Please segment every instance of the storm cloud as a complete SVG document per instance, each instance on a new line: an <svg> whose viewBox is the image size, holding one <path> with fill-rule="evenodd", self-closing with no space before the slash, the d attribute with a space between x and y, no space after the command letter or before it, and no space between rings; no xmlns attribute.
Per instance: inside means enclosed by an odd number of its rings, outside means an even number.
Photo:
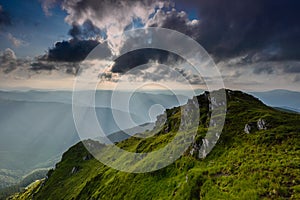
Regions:
<svg viewBox="0 0 300 200"><path fill-rule="evenodd" d="M107 49L105 56L110 56L125 46L127 41L115 40L115 36L123 33L129 25L138 20L141 26L152 27L163 27L181 32L195 39L211 54L219 66L233 67L237 70L248 66L254 75L265 74L284 74L299 73L300 47L300 26L298 20L300 16L300 2L296 0L247 0L243 1L233 0L209 0L174 1L183 7L196 9L197 18L193 20L189 14L189 10L181 11L178 7L172 8L170 1L154 0L148 1L144 0L140 1L136 0L130 1L120 0L116 1L78 0L68 0L62 2L62 7L68 14L65 19L72 27L68 33L73 37L68 41L57 42L53 48L49 49L47 57L48 61L71 62L78 62L83 60L94 47L104 40L108 41L102 44L104 53ZM127 53L116 59L111 72L116 73L124 73L137 66L153 61L163 64L171 64L181 59L177 56L160 50L146 49Z"/></svg>
<svg viewBox="0 0 300 200"><path fill-rule="evenodd" d="M46 54L42 56L37 57L31 65L30 69L34 71L47 70L49 71L54 70L62 70L68 74L77 75L80 67L80 63L86 59L106 59L111 57L111 52L106 42L100 42L96 39L88 39L86 40L77 38L83 33L79 31L78 33L74 34L74 38L67 41L62 41L55 44L53 48L50 48ZM97 52L92 53L94 48L98 47L97 48Z"/></svg>
<svg viewBox="0 0 300 200"><path fill-rule="evenodd" d="M53 48L49 49L47 54L40 59L44 60L62 62L82 62L97 45L98 52L102 52L99 54L97 56L98 59L102 58L103 59L107 57L111 56L111 52L106 42L101 43L97 40L91 40L93 39L85 40L80 40L75 38L68 41L57 42Z"/></svg>
<svg viewBox="0 0 300 200"><path fill-rule="evenodd" d="M215 57L217 61L225 58L243 55L255 56L260 60L287 60L300 59L300 43L294 41L299 41L300 37L300 27L299 23L300 13L300 2L296 0L291 0L287 1L281 0L244 0L246 1L230 0L226 1L220 0L195 0L193 1L186 1L181 3L197 9L198 13L199 21L195 21L188 20L187 16L184 12L168 11L170 12L161 11L157 12L152 21L147 24L150 26L158 26L177 30L194 38Z"/></svg>
<svg viewBox="0 0 300 200"><path fill-rule="evenodd" d="M147 48L145 49L141 49L129 52L121 56L116 59L111 71L115 73L125 73L129 70L139 66L147 64L150 61L156 62L160 64L172 64L183 61L183 58L173 53L164 50Z"/></svg>
<svg viewBox="0 0 300 200"><path fill-rule="evenodd" d="M98 41L92 40L86 40L82 41L82 40L73 39L68 41L57 42L54 47L55 48L49 49L49 50L47 57L48 61L61 61L74 62L78 62L84 60L87 55L89 54L92 49L96 47L99 43Z"/></svg>
<svg viewBox="0 0 300 200"><path fill-rule="evenodd" d="M96 35L104 34L100 30L104 31L109 42L109 48L121 49L125 42L115 41L109 41L113 35L122 33L126 27L136 18L140 18L142 23L149 27L162 27L172 29L183 33L193 38L201 44L214 58L217 63L226 59L244 56L243 64L273 61L300 60L300 43L294 42L300 40L300 26L298 20L300 17L300 2L296 0L285 1L279 0L249 0L243 1L231 0L227 1L217 0L213 0L209 1L203 0L180 2L188 7L192 7L197 10L199 19L192 20L186 12L173 9L166 9L171 2L164 3L160 1L106 1L86 0L88 1L65 1L62 6L69 14L65 20L69 23L74 25L69 34L76 38L81 38L85 37L84 30L89 30ZM160 61L164 61L160 58L168 55L162 52L162 56L154 55L159 52L149 51L151 52L144 51L144 53L136 53L127 54L127 56L133 56L133 59L123 57L118 59L113 69L114 73L128 70L130 66L147 63L146 62L155 58ZM255 68L255 73L272 73L272 69L262 67L261 69ZM88 28L81 28L88 25Z"/></svg>

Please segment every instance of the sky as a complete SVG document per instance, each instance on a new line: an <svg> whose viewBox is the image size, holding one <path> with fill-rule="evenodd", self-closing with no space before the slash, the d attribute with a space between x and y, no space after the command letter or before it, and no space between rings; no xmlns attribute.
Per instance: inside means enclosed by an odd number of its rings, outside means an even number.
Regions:
<svg viewBox="0 0 300 200"><path fill-rule="evenodd" d="M0 89L20 89L24 88L47 89L72 89L75 79L84 74L100 79L99 89L112 89L124 77L140 81L165 82L183 76L194 87L206 88L203 78L188 68L187 62L174 53L150 49L139 50L125 55L119 54L133 42L126 38L121 39L116 36L121 35L126 31L141 28L156 27L174 30L184 34L196 41L201 45L213 60L223 79L226 88L254 91L260 91L278 89L300 91L300 20L300 2L296 0L229 0L225 1L221 0L134 0L130 1L122 0L33 0L0 0ZM97 58L99 63L87 67L82 63L95 47L101 50L101 58ZM175 76L166 69L165 64L179 73ZM140 65L146 66L138 71L133 69ZM83 73L83 69L88 69L89 73ZM107 61L114 60L113 64Z"/></svg>

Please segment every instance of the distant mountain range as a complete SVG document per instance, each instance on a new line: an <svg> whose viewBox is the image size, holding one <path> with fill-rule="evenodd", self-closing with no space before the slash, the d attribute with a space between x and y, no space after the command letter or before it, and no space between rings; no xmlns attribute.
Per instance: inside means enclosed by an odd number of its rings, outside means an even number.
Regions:
<svg viewBox="0 0 300 200"><path fill-rule="evenodd" d="M251 92L249 93L257 97L261 100L266 104L273 107L278 107L286 109L295 111L300 113L300 92L285 90L271 90L273 91L259 92Z"/></svg>

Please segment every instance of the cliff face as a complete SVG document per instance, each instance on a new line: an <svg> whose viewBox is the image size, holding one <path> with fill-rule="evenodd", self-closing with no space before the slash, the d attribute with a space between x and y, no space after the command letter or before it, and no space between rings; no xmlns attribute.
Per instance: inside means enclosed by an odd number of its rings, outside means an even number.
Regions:
<svg viewBox="0 0 300 200"><path fill-rule="evenodd" d="M227 90L226 94L227 98L226 121L222 133L215 132L214 137L219 138L216 145L209 154L203 151L209 142L205 137L209 124L216 122L211 119L211 106L217 107L224 106L225 102L219 102L213 99L206 93L197 97L200 108L200 113L197 133L191 145L181 157L172 164L155 172L134 174L117 171L102 164L92 157L81 142L73 146L63 155L62 161L56 165L56 169L49 172L46 180L34 184L25 192L14 197L16 199L160 199L272 199L285 198L300 199L300 193L300 115L282 112L266 106L256 98L241 92ZM175 132L179 128L181 112L179 108L173 108L166 111L165 115L159 117L156 125L162 127L153 137L145 138L132 137L116 144L121 148L131 152L149 152L162 148L175 137ZM102 145L90 140L85 142L91 145Z"/></svg>

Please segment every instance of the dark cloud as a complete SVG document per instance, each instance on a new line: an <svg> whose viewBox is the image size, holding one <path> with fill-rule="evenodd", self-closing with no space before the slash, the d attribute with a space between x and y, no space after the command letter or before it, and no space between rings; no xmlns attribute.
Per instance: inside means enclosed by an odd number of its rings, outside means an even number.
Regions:
<svg viewBox="0 0 300 200"><path fill-rule="evenodd" d="M176 66L175 71L179 74L184 78L184 80L188 82L193 85L193 84L198 85L200 85L205 84L204 80L202 79L204 78L195 73L191 73L193 72L187 70L184 68L177 68ZM207 80L210 78L206 77Z"/></svg>
<svg viewBox="0 0 300 200"><path fill-rule="evenodd" d="M77 75L79 70L79 63L77 62L64 62L50 61L45 58L45 56L38 57L32 60L27 58L28 59L19 58L15 55L14 51L8 48L4 51L0 53L0 72L7 74L11 73L15 73L21 76L22 77L26 77L30 78L31 75L38 74L42 72L43 71L51 71L53 70L60 71L62 74L65 73L72 75Z"/></svg>
<svg viewBox="0 0 300 200"><path fill-rule="evenodd" d="M69 31L69 35L72 36L72 37L77 39L81 37L82 33L81 27L79 25L73 24L71 29Z"/></svg>
<svg viewBox="0 0 300 200"><path fill-rule="evenodd" d="M220 0L195 0L182 2L186 5L198 9L199 23L193 23L187 19L186 13L167 12L156 13L156 19L149 24L151 26L160 26L177 30L191 36L199 42L212 54L219 60L230 57L246 54L255 54L262 53L261 60L300 60L300 43L295 41L300 41L300 26L299 22L300 16L300 1L296 0L246 0L242 1L236 0L230 0L226 1Z"/></svg>
<svg viewBox="0 0 300 200"><path fill-rule="evenodd" d="M45 62L35 62L31 64L31 70L35 71L42 70L51 70L56 69L55 65L53 63Z"/></svg>
<svg viewBox="0 0 300 200"><path fill-rule="evenodd" d="M4 8L0 5L0 27L2 26L6 26L11 24L11 17L10 17L9 13L2 9Z"/></svg>
<svg viewBox="0 0 300 200"><path fill-rule="evenodd" d="M108 46L107 42L100 43L98 40L101 34L101 30L94 26L90 20L86 20L83 25L79 25L74 23L69 31L69 35L73 37L69 41L65 41L57 42L53 48L49 49L47 55L43 57L48 61L71 62L78 62L83 61L94 48L97 47L97 51L99 54L95 58L105 58L111 56L111 51Z"/></svg>
<svg viewBox="0 0 300 200"><path fill-rule="evenodd" d="M31 63L30 68L31 71L39 72L40 71L44 71L59 70L68 74L77 75L78 73L79 68L79 64L74 62L53 62L45 60L38 59L34 61L36 62Z"/></svg>
<svg viewBox="0 0 300 200"><path fill-rule="evenodd" d="M261 66L254 67L253 72L255 74L273 74L274 72L274 66L271 66L267 64L268 65L263 65L263 64L262 62Z"/></svg>
<svg viewBox="0 0 300 200"><path fill-rule="evenodd" d="M284 72L287 73L300 73L300 64L299 62L297 63L291 63L286 65L283 69Z"/></svg>
<svg viewBox="0 0 300 200"><path fill-rule="evenodd" d="M249 66L253 69L253 73L256 74L275 74L279 75L286 74L300 74L300 62L298 61L273 61L271 62L261 62L252 64Z"/></svg>
<svg viewBox="0 0 300 200"><path fill-rule="evenodd" d="M183 58L173 53L164 50L156 49L144 48L146 49L141 49L132 51L122 55L116 59L111 71L115 73L125 73L129 70L141 65L147 64L150 61L156 62L160 64L170 64L178 62L183 61Z"/></svg>
<svg viewBox="0 0 300 200"><path fill-rule="evenodd" d="M147 26L152 27L162 27L178 31L183 33L195 39L199 38L200 28L200 24L198 20L191 21L188 17L187 13L183 11L179 12L177 10L173 9L169 11L158 10L152 19L151 19L147 22Z"/></svg>
<svg viewBox="0 0 300 200"><path fill-rule="evenodd" d="M113 1L106 0L102 1L94 0L71 0L63 2L62 7L68 14L66 20L72 27L69 32L73 39L56 43L54 47L50 49L47 55L47 61L72 62L80 62L99 44L98 39L105 38L112 39L114 34L120 34L135 18L151 27L163 27L179 31L190 36L199 42L210 53L214 56L216 62L224 61L228 59L241 57L243 58L232 66L251 64L254 74L262 74L287 73L299 73L298 65L275 66L268 61L276 62L300 59L300 34L300 26L298 20L300 16L300 2L296 0L246 0L242 1L236 0L194 0L181 2L186 8L192 7L198 11L199 20L191 20L186 12L173 10L166 11L168 6L160 4L161 0L141 1L136 0L132 1L119 0ZM180 61L178 56L162 50L144 49L127 53L116 59L111 72L124 73L133 68L153 61L168 65ZM103 58L111 56L112 43L103 43ZM153 17L149 17L158 7L163 9L157 10ZM262 61L262 65L253 65ZM200 82L195 76L195 82Z"/></svg>
<svg viewBox="0 0 300 200"><path fill-rule="evenodd" d="M96 55L96 58L105 58L111 56L111 51L108 46L107 42L100 43L99 40L101 37L102 32L88 19L80 25L75 22L72 23L72 27L69 31L69 35L73 38L71 40L65 41L56 42L53 48L50 48L47 53L47 54L40 58L39 61L43 61L72 62L80 62L84 60L92 51L96 46L97 48L98 55ZM33 67L37 67L39 69L54 69L50 65L39 62L37 62L38 65ZM57 1L50 0L48 3L57 3ZM67 70L67 72L72 72L75 70Z"/></svg>
<svg viewBox="0 0 300 200"><path fill-rule="evenodd" d="M137 67L127 71L125 75L124 74L126 80L133 81L151 81L155 82L164 81L171 81L181 83L197 84L204 84L203 78L197 74L188 69L189 68L185 65L189 63L178 63L178 62L171 66L163 64L160 64L156 62L148 62L148 63L142 66ZM110 72L111 73L107 73L101 74L101 78L107 80L114 80L113 76L114 74Z"/></svg>
<svg viewBox="0 0 300 200"><path fill-rule="evenodd" d="M101 44L96 40L86 40L72 39L68 41L57 42L54 47L54 48L50 49L45 57L48 61L70 62L78 62L83 61L94 48L99 45L98 49L102 49L102 53L101 55L97 55L97 58L104 58L111 55L111 53L106 43Z"/></svg>

